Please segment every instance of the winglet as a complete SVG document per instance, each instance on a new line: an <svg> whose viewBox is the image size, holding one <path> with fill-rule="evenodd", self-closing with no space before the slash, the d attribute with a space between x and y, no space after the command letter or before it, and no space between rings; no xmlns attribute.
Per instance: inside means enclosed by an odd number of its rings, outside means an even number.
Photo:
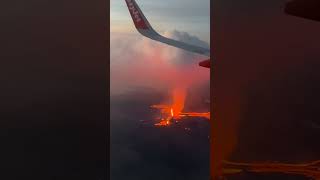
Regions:
<svg viewBox="0 0 320 180"><path fill-rule="evenodd" d="M149 23L138 6L134 0L125 0L127 5L132 18L136 28L139 30L142 29L150 29L151 27Z"/></svg>

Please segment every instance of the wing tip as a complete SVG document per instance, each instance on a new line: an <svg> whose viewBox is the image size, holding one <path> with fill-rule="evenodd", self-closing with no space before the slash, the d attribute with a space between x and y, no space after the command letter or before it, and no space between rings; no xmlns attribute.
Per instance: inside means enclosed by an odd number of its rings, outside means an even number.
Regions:
<svg viewBox="0 0 320 180"><path fill-rule="evenodd" d="M135 0L125 0L129 11L135 26L138 29L150 29L149 24L147 20L144 16L138 5Z"/></svg>

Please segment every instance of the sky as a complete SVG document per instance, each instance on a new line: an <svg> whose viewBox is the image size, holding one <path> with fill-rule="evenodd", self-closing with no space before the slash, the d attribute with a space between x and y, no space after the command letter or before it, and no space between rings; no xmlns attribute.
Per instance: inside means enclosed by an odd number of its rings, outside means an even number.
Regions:
<svg viewBox="0 0 320 180"><path fill-rule="evenodd" d="M210 0L181 0L159 1L141 0L137 0L138 4L149 21L156 31L162 33L166 31L171 31L175 30L187 32L196 36L210 44ZM111 27L111 33L116 32L136 33L137 34L132 21L125 2L124 0L110 0L111 9L110 13Z"/></svg>

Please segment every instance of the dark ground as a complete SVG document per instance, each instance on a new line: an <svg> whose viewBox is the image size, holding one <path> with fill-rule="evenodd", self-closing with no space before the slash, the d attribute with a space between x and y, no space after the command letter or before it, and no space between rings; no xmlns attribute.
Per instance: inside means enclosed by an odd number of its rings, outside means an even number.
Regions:
<svg viewBox="0 0 320 180"><path fill-rule="evenodd" d="M152 125L157 121L153 120L157 113L151 110L148 106L156 104L162 100L163 95L155 93L155 91L139 90L127 94L122 96L112 97L111 106L111 180L132 179L209 179L209 124L208 120L204 119L193 118L187 119L177 125L159 128ZM191 128L191 131L185 131L185 127ZM139 120L146 120L143 123Z"/></svg>

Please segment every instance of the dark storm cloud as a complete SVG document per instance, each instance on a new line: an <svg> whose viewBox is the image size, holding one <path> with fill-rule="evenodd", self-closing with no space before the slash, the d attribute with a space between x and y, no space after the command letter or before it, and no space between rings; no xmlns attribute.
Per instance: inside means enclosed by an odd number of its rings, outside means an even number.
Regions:
<svg viewBox="0 0 320 180"><path fill-rule="evenodd" d="M215 65L213 80L215 89L214 94L215 99L214 110L219 122L214 132L217 137L216 144L220 149L220 154L233 154L232 158L243 161L250 160L271 160L298 161L306 161L319 158L319 146L313 141L320 136L310 125L309 121L314 123L318 122L317 104L319 103L317 90L318 78L319 74L317 70L319 65L317 62L320 57L318 49L320 40L318 33L320 29L320 23L285 15L281 8L283 1L256 1L252 0L240 1L227 1L215 1L213 5L213 30Z"/></svg>

